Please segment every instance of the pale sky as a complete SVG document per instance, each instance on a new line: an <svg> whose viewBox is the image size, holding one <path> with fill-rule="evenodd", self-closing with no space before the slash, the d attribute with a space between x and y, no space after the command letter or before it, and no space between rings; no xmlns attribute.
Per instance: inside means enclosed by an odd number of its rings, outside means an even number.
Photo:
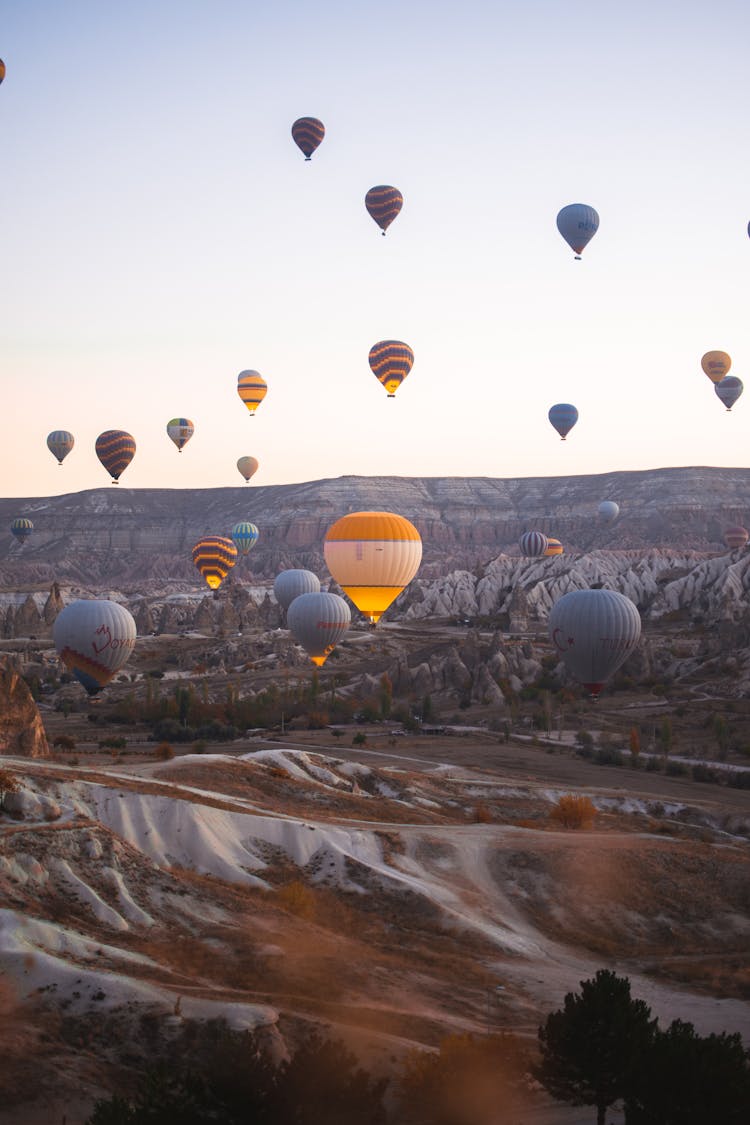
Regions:
<svg viewBox="0 0 750 1125"><path fill-rule="evenodd" d="M0 358L3 386L0 496L34 496L107 486L109 476L94 455L94 440L103 429L127 429L139 447L122 487L244 487L235 460L249 453L261 462L253 484L275 484L351 474L382 476L400 476L535 476L694 464L748 465L750 390L728 416L699 365L704 351L722 348L733 357L732 373L750 382L750 81L747 69L750 12L744 3L505 0L257 3L250 0L133 0L121 5L92 0L7 0L0 12L0 52L8 71L0 90L2 255ZM370 346L385 337L407 341L415 352L415 368L392 401L367 366ZM557 210L576 201L596 207L600 230L577 263L555 228ZM406 203L385 239L364 209L365 191L382 183L398 186ZM323 119L327 136L309 164L292 142L290 124L304 114ZM247 368L260 370L270 391L252 419L236 394L237 374ZM574 402L581 418L563 445L546 418L555 402ZM77 445L60 470L44 442L50 429L72 430ZM164 429L174 415L192 418L196 434L179 456Z"/></svg>

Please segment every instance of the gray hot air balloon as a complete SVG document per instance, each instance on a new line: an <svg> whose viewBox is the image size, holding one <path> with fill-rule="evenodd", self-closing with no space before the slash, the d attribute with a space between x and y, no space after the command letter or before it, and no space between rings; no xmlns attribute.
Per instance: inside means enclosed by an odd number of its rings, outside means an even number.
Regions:
<svg viewBox="0 0 750 1125"><path fill-rule="evenodd" d="M552 643L572 675L596 698L605 682L617 669L637 646L641 630L640 614L632 601L620 593L603 589L588 589L568 593L553 604L549 618L549 632Z"/></svg>
<svg viewBox="0 0 750 1125"><path fill-rule="evenodd" d="M599 216L596 210L589 205L577 203L565 207L558 213L556 222L559 232L574 252L577 259L579 259L585 247L599 229Z"/></svg>
<svg viewBox="0 0 750 1125"><path fill-rule="evenodd" d="M274 597L286 612L293 600L303 594L320 592L320 581L312 571L301 569L289 569L279 573L274 581Z"/></svg>
<svg viewBox="0 0 750 1125"><path fill-rule="evenodd" d="M519 545L522 553L525 557L539 557L543 556L548 547L548 539L541 531L527 531L522 534L519 541Z"/></svg>
<svg viewBox="0 0 750 1125"><path fill-rule="evenodd" d="M105 599L76 600L63 609L54 621L53 638L58 654L67 667L92 696L106 686L127 661L135 645L137 631L134 619L127 609L118 603Z"/></svg>
<svg viewBox="0 0 750 1125"><path fill-rule="evenodd" d="M615 501L603 500L598 507L598 515L601 521L606 524L611 524L616 520L619 514L619 506Z"/></svg>
<svg viewBox="0 0 750 1125"><path fill-rule="evenodd" d="M349 627L351 619L349 606L344 599L334 594L318 592L302 594L293 601L289 607L287 615L288 626L296 641L305 648L314 664L322 666L333 649Z"/></svg>

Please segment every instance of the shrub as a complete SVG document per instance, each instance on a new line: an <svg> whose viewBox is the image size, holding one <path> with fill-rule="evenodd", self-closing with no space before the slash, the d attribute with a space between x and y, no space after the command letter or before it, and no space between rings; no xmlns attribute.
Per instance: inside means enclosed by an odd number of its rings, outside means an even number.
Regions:
<svg viewBox="0 0 750 1125"><path fill-rule="evenodd" d="M475 823L492 823L494 818L491 810L485 802L481 801L475 805L473 812L473 819Z"/></svg>
<svg viewBox="0 0 750 1125"><path fill-rule="evenodd" d="M591 733L586 730L579 730L576 735L576 740L579 746L583 749L592 749L594 745L594 739Z"/></svg>
<svg viewBox="0 0 750 1125"><path fill-rule="evenodd" d="M364 732L357 732L354 736L352 740L352 746L364 746L367 742L367 738Z"/></svg>
<svg viewBox="0 0 750 1125"><path fill-rule="evenodd" d="M205 752L207 748L207 743L203 740L197 740L193 742L191 749L193 754L201 754Z"/></svg>
<svg viewBox="0 0 750 1125"><path fill-rule="evenodd" d="M277 892L277 899L283 908L300 917L308 919L313 918L316 912L315 897L311 889L299 880L295 880L280 887Z"/></svg>
<svg viewBox="0 0 750 1125"><path fill-rule="evenodd" d="M572 829L586 829L591 827L596 816L597 811L591 800L587 797L569 794L560 797L550 812L550 819L559 826Z"/></svg>
<svg viewBox="0 0 750 1125"><path fill-rule="evenodd" d="M604 747L597 750L593 756L593 760L596 764L603 765L623 766L623 757L620 750L610 747Z"/></svg>
<svg viewBox="0 0 750 1125"><path fill-rule="evenodd" d="M687 776L688 772L687 766L683 762L667 761L665 772L667 776Z"/></svg>
<svg viewBox="0 0 750 1125"><path fill-rule="evenodd" d="M76 742L73 737L66 735L58 735L53 742L53 747L58 747L63 750L70 751L74 750L76 747Z"/></svg>
<svg viewBox="0 0 750 1125"><path fill-rule="evenodd" d="M691 776L693 781L716 784L720 783L720 776L719 772L701 763L695 763L691 769ZM670 766L676 764L670 762ZM672 772L669 768L667 772ZM684 772L688 772L685 768Z"/></svg>
<svg viewBox="0 0 750 1125"><path fill-rule="evenodd" d="M98 745L100 749L104 749L121 750L127 748L127 740L123 737L110 737L99 741Z"/></svg>
<svg viewBox="0 0 750 1125"><path fill-rule="evenodd" d="M170 743L166 741L162 741L155 749L154 756L161 760L171 760L174 756L174 750Z"/></svg>

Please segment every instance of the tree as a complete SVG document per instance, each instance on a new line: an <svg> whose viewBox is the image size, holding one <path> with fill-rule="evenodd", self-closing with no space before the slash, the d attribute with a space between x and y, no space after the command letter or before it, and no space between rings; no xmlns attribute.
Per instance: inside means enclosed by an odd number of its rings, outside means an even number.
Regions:
<svg viewBox="0 0 750 1125"><path fill-rule="evenodd" d="M638 727L634 726L630 729L629 738L629 747L633 762L637 764L639 760L641 749L640 733Z"/></svg>
<svg viewBox="0 0 750 1125"><path fill-rule="evenodd" d="M670 717L666 716L662 721L659 734L663 757L666 760L672 748L673 740L673 732L672 721Z"/></svg>
<svg viewBox="0 0 750 1125"><path fill-rule="evenodd" d="M569 794L560 797L549 813L550 819L561 827L573 829L587 829L591 827L597 814L596 807L588 797Z"/></svg>
<svg viewBox="0 0 750 1125"><path fill-rule="evenodd" d="M606 1109L627 1094L632 1071L652 1042L657 1024L645 1002L631 999L629 981L608 970L599 970L593 979L581 981L581 992L566 994L563 1009L551 1013L538 1032L542 1059L535 1072L537 1078L554 1098L576 1105L593 1105L597 1111L597 1125L605 1125Z"/></svg>
<svg viewBox="0 0 750 1125"><path fill-rule="evenodd" d="M710 1121L724 1125L745 1125L750 1119L750 1061L739 1034L724 1034L699 1037L691 1023L675 1020L666 1031L658 1030L648 1051L632 1074L625 1104L627 1125L705 1125Z"/></svg>

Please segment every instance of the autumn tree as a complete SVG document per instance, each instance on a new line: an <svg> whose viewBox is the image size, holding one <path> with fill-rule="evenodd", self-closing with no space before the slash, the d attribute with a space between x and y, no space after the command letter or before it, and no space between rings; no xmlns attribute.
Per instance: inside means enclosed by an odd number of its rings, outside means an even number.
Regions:
<svg viewBox="0 0 750 1125"><path fill-rule="evenodd" d="M581 992L566 994L563 1008L550 1014L538 1033L542 1061L535 1069L536 1078L555 1099L575 1105L590 1105L596 1107L596 1125L605 1125L606 1109L627 1094L634 1069L653 1041L657 1023L644 1001L631 999L629 981L608 970L599 970L594 978L581 982Z"/></svg>
<svg viewBox="0 0 750 1125"><path fill-rule="evenodd" d="M630 728L629 737L629 747L633 762L637 764L640 759L641 746L640 733L638 727L634 726Z"/></svg>
<svg viewBox="0 0 750 1125"><path fill-rule="evenodd" d="M591 827L597 814L596 807L588 797L569 794L561 796L552 808L549 814L550 819L557 825L571 829L587 829Z"/></svg>
<svg viewBox="0 0 750 1125"><path fill-rule="evenodd" d="M17 792L20 788L18 780L12 772L6 769L0 769L0 811L3 807L5 798L8 793Z"/></svg>

